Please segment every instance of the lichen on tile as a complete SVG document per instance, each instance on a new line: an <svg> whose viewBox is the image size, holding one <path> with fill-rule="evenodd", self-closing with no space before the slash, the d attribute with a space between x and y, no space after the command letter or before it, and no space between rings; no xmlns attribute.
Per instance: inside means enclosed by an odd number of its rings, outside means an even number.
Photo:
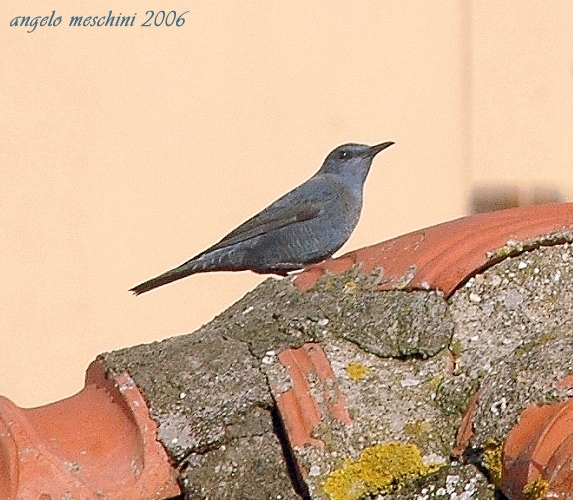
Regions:
<svg viewBox="0 0 573 500"><path fill-rule="evenodd" d="M549 482L541 477L539 477L532 481L525 486L523 490L523 496L524 500L543 500L548 498L549 488L550 485Z"/></svg>

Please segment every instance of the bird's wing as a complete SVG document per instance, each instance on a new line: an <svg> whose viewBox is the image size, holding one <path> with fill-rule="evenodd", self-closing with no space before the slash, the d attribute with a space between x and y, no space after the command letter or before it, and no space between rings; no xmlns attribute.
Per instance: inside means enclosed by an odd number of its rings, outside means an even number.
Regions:
<svg viewBox="0 0 573 500"><path fill-rule="evenodd" d="M309 220L317 217L324 208L326 203L338 195L330 184L313 182L309 181L288 193L260 212L239 226L217 243L203 252L202 254L239 243L301 221Z"/></svg>

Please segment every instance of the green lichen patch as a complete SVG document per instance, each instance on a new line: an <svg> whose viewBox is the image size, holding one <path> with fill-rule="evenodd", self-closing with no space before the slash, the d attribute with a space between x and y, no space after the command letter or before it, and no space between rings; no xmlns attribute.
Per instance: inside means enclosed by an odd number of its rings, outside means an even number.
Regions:
<svg viewBox="0 0 573 500"><path fill-rule="evenodd" d="M411 422L405 424L404 429L404 433L411 441L424 449L434 438L433 434L434 430L432 425L429 421L425 420L417 420L419 421Z"/></svg>
<svg viewBox="0 0 573 500"><path fill-rule="evenodd" d="M424 464L418 447L412 444L405 444L398 442L391 442L370 447L365 449L357 461L346 461L342 468L334 471L327 478L323 486L324 492L333 500L356 500L363 499L376 494L385 494L395 490L415 479L426 476L439 470L441 465L432 463Z"/></svg>
<svg viewBox="0 0 573 500"><path fill-rule="evenodd" d="M486 254L490 265L509 257L513 257L533 250L541 247L559 245L573 242L573 234L569 231L561 231L563 230L547 234L538 236L520 241L516 240L510 240L502 247Z"/></svg>

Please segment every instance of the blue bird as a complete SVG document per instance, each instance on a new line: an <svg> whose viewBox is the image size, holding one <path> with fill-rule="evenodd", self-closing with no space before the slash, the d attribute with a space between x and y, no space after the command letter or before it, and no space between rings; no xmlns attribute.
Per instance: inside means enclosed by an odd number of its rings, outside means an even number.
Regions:
<svg viewBox="0 0 573 500"><path fill-rule="evenodd" d="M393 144L393 142L386 142L373 146L358 144L345 144L334 149L326 158L318 173L233 230L219 242L177 267L134 287L130 291L137 295L188 276L201 272L250 270L258 273L270 273L285 276L289 272L323 260L331 256L347 241L358 222L362 210L364 184L375 155Z"/></svg>

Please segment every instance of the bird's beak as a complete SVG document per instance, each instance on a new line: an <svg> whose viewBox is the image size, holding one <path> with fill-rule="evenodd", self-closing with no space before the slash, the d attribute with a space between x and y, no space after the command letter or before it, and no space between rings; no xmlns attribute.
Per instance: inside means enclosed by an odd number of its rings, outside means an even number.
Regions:
<svg viewBox="0 0 573 500"><path fill-rule="evenodd" d="M394 142L388 141L390 142L385 142L371 147L370 149L370 153L371 157L373 157L380 152L394 144Z"/></svg>

